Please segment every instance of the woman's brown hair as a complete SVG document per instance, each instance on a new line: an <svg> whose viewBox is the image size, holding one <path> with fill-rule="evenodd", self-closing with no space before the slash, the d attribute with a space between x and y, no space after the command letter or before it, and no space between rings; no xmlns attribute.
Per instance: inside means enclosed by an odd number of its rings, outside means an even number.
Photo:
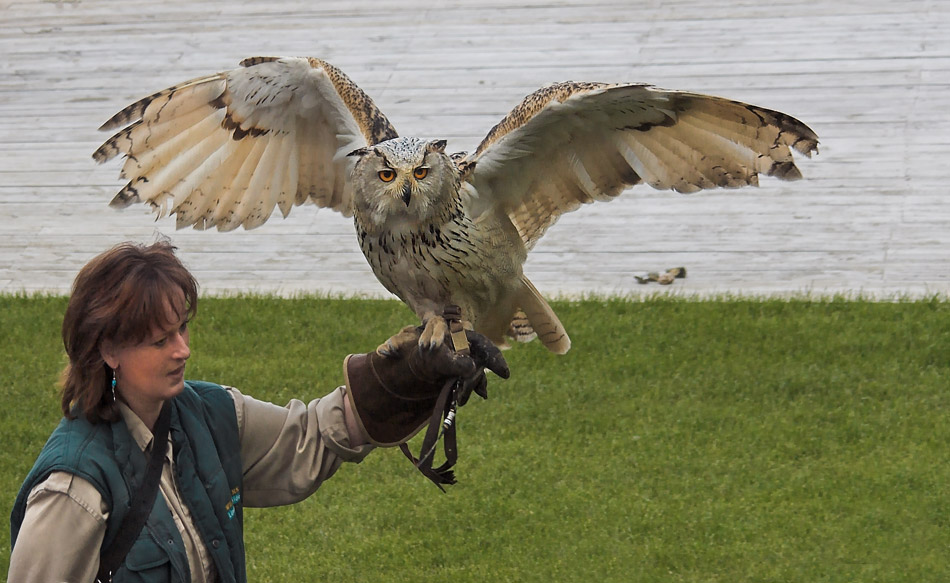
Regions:
<svg viewBox="0 0 950 583"><path fill-rule="evenodd" d="M117 421L119 416L112 389L113 372L104 361L100 349L105 341L120 346L143 342L154 329L164 329L177 323L166 321L169 300L184 294L184 302L170 301L172 308L185 312L176 314L181 319L191 320L197 309L198 286L195 279L175 255L175 247L165 240L148 245L127 242L118 245L94 258L81 269L74 282L62 325L62 338L69 362L62 375L62 411L68 419L82 415L92 423Z"/></svg>

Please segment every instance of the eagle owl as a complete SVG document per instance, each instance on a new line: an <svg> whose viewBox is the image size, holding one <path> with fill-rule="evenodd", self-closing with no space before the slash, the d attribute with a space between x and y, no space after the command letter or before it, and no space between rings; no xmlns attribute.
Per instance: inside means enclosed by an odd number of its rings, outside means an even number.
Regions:
<svg viewBox="0 0 950 583"><path fill-rule="evenodd" d="M651 85L565 82L549 85L529 95L493 128L472 153L447 154L445 140L400 137L370 98L336 67L316 58L262 57L243 60L239 68L198 78L156 93L124 108L99 129L119 130L92 155L99 163L124 154L121 176L129 182L110 203L118 208L143 200L161 217L175 213L178 228L252 229L266 221L277 207L285 217L293 207L308 202L352 216L360 246L378 281L407 304L426 326L420 343L439 343L446 322L439 316L447 305L460 306L464 322L502 346L508 337L526 341L537 336L550 351L563 354L571 347L568 334L546 301L522 272L528 252L559 216L593 201L609 201L636 183L687 193L709 188L757 185L759 173L790 181L801 177L791 150L807 156L817 151L818 136L801 121L782 113L718 97L656 88Z"/></svg>

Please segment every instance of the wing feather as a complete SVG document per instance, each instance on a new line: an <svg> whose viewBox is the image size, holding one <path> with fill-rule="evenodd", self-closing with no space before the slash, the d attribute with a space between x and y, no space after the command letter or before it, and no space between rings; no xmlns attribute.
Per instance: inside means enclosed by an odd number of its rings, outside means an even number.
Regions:
<svg viewBox="0 0 950 583"><path fill-rule="evenodd" d="M336 175L332 170L332 165L340 163L336 158L336 149L335 140L330 128L314 124L307 127L301 135L300 146L300 154L302 162L301 168L304 179L300 181L296 199L300 201L310 198L322 207L334 208L334 190L336 186Z"/></svg>
<svg viewBox="0 0 950 583"><path fill-rule="evenodd" d="M176 133L169 135L169 139L162 141L137 155L128 157L122 171L126 178L132 179L138 177L146 178L149 183L157 183L159 175L166 176L173 171L172 178L183 177L183 172L188 172L198 166L210 153L207 148L219 146L223 139L216 139L220 131L220 116L206 115L191 125L176 129ZM141 188L138 195L145 200L153 199ZM160 194L152 188L154 195Z"/></svg>
<svg viewBox="0 0 950 583"><path fill-rule="evenodd" d="M817 151L818 137L805 124L786 114L735 101L693 93L668 91L641 84L618 85L568 82L545 87L528 96L488 133L476 150L460 162L475 165L468 179L476 194L467 202L473 215L489 212L504 212L509 216L529 250L561 215L593 201L613 199L628 187L643 181L658 189L670 189L685 193L716 187L734 187L758 184L759 173L790 181L801 177L791 150L807 156Z"/></svg>
<svg viewBox="0 0 950 583"><path fill-rule="evenodd" d="M112 147L119 151L126 151L131 150L134 144L147 142L149 149L138 157L132 156L127 157L121 173L122 178L144 174L150 169L148 159L155 156L155 152L183 135L183 128L191 128L210 118L212 114L211 108L198 108L179 119L147 125L140 120L128 128L117 134L110 139ZM216 121L220 125L220 118Z"/></svg>
<svg viewBox="0 0 950 583"><path fill-rule="evenodd" d="M107 131L122 127L141 119L173 118L189 113L193 108L217 98L225 87L217 82L223 79L223 72L193 79L158 92L144 98L126 107L100 126L100 130ZM162 110L168 110L168 115L162 114Z"/></svg>
<svg viewBox="0 0 950 583"><path fill-rule="evenodd" d="M253 145L247 141L235 141L224 135L224 142L216 152L205 161L206 171L195 172L195 186L190 188L191 194L176 209L176 227L181 228L191 225L196 229L203 230L214 226L213 217L226 187L240 167L241 160L247 155L245 151Z"/></svg>
<svg viewBox="0 0 950 583"><path fill-rule="evenodd" d="M187 183L186 178L206 159L217 149L217 141L206 119L188 132L181 134L158 148L147 152L131 167L133 177L129 184L113 201L113 206L125 206L139 200L146 201L156 209L159 217L166 216L177 200L181 200L188 196L181 193L181 187Z"/></svg>
<svg viewBox="0 0 950 583"><path fill-rule="evenodd" d="M288 143L288 163L285 168L286 170L286 177L280 192L277 197L277 205L285 219L289 214L295 203L297 193L299 188L300 172L300 149L292 146L292 144Z"/></svg>
<svg viewBox="0 0 950 583"><path fill-rule="evenodd" d="M272 213L276 205L276 198L270 190L280 171L276 169L284 163L277 157L283 152L281 147L286 141L286 136L280 136L263 143L263 151L248 179L246 186L242 185L244 195L238 205L233 218L235 226L240 225L247 229L251 229L264 223ZM256 197L251 193L257 193Z"/></svg>
<svg viewBox="0 0 950 583"><path fill-rule="evenodd" d="M220 201L215 208L210 223L220 231L231 231L241 224L239 212L245 197L249 196L248 187L252 175L257 168L267 146L268 142L263 140L254 140L249 142L249 150L245 156L234 161L240 163L238 170L230 175L231 180L221 187L222 196Z"/></svg>
<svg viewBox="0 0 950 583"><path fill-rule="evenodd" d="M154 206L159 217L174 212L178 228L191 225L199 229L214 226L223 231L242 226L249 229L264 223L277 207L285 217L294 206L309 202L351 215L351 199L345 185L350 151L397 136L393 127L368 96L337 68L322 60L310 58L261 57L243 60L239 68L192 80L153 94L128 106L102 125L102 130L121 128L92 155L100 163L121 154L127 156L121 174L129 182L112 200L112 206L124 206L140 200Z"/></svg>

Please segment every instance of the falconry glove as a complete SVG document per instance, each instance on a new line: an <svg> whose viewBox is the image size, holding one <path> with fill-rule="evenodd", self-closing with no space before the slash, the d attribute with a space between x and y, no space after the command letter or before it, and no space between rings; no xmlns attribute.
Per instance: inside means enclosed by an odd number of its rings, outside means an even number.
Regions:
<svg viewBox="0 0 950 583"><path fill-rule="evenodd" d="M455 484L453 468L457 458L456 429L455 418L457 407L466 402L473 392L487 399L485 367L503 378L509 378L509 370L500 350L483 335L462 329L457 317L447 315L448 330L443 341L433 346L419 344L423 327L407 327L371 353L348 356L344 363L347 393L361 427L372 443L384 446L398 445L409 460L428 478L444 492L443 484ZM427 428L419 458L412 455L406 442L426 424ZM446 461L434 469L432 463L437 443L443 435Z"/></svg>
<svg viewBox="0 0 950 583"><path fill-rule="evenodd" d="M465 404L472 392L487 398L485 368L505 379L511 374L500 351L486 337L471 330L464 331L469 344L469 355L453 351L449 333L441 345L430 349L419 346L419 339L423 328L409 326L391 338L374 352L347 356L343 364L348 396L362 428L373 444L381 446L394 446L406 442L420 430L431 416L446 383L461 379L457 397L460 404Z"/></svg>

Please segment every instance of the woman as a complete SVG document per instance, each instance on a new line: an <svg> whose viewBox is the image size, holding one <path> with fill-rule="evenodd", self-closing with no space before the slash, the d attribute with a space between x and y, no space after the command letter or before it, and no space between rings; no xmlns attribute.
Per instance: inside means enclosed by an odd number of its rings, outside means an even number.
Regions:
<svg viewBox="0 0 950 583"><path fill-rule="evenodd" d="M406 328L373 353L348 357L345 363L346 384L307 404L295 399L284 407L256 400L231 387L184 380L186 362L190 356L188 324L197 310L197 284L166 241L150 245L122 244L91 260L77 275L63 322L63 339L69 363L63 374L62 420L44 447L20 491L13 510L9 581L94 581L97 577L119 581L246 581L241 509L294 503L309 496L346 461L359 462L376 446L406 442L432 413L443 385L452 378L465 377L467 390L484 390L484 366L507 378L508 370L498 350L483 337L470 332L471 356L460 355L443 346L435 350L419 350L417 329ZM120 529L137 494L143 489L154 438L168 427L165 458L155 455L159 497L145 509L146 525L123 542ZM113 572L100 573L100 556L127 543L132 545Z"/></svg>

